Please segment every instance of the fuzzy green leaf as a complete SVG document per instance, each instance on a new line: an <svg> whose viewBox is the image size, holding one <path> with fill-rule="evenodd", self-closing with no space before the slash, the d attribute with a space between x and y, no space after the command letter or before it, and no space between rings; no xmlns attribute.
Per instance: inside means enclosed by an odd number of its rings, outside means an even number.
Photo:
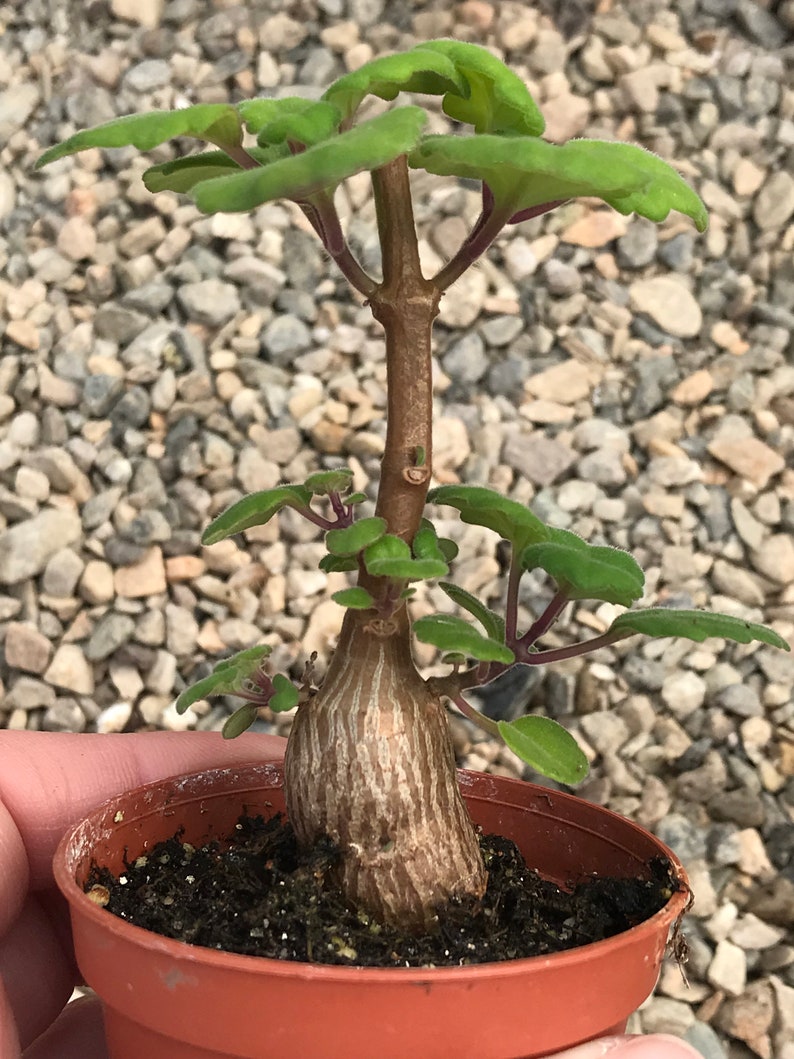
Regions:
<svg viewBox="0 0 794 1059"><path fill-rule="evenodd" d="M338 591L332 594L332 599L341 606L353 609L369 609L373 607L375 602L372 596L366 589L357 586Z"/></svg>
<svg viewBox="0 0 794 1059"><path fill-rule="evenodd" d="M272 712L286 712L298 705L300 695L299 690L284 674L276 674L272 680L275 693L270 699L267 704Z"/></svg>
<svg viewBox="0 0 794 1059"><path fill-rule="evenodd" d="M367 494L363 492L355 492L344 498L345 505L355 505L364 502L368 499Z"/></svg>
<svg viewBox="0 0 794 1059"><path fill-rule="evenodd" d="M219 662L211 674L187 688L177 698L175 706L177 713L182 714L195 702L213 696L229 695L239 693L252 678L264 660L271 652L271 647L267 645L259 645L240 652Z"/></svg>
<svg viewBox="0 0 794 1059"><path fill-rule="evenodd" d="M240 169L236 162L222 151L212 151L177 159L150 167L143 174L144 185L151 192L171 191L179 193L189 192L195 184L205 180L224 175Z"/></svg>
<svg viewBox="0 0 794 1059"><path fill-rule="evenodd" d="M587 758L572 735L558 723L548 718L537 716L525 716L511 722L498 721L499 733L508 747L536 771L558 782L570 785L578 783L587 776L589 769Z"/></svg>
<svg viewBox="0 0 794 1059"><path fill-rule="evenodd" d="M445 112L455 120L473 125L477 133L540 136L545 128L544 119L523 81L502 62L483 47L465 42L445 39L424 42L421 49L434 51L450 59L459 73L466 79L468 92L450 92L444 97L442 105Z"/></svg>
<svg viewBox="0 0 794 1059"><path fill-rule="evenodd" d="M318 565L320 570L326 573L354 571L358 569L358 560L356 556L345 556L345 557L328 554L323 556Z"/></svg>
<svg viewBox="0 0 794 1059"><path fill-rule="evenodd" d="M159 110L142 114L126 116L79 132L44 152L36 162L36 169L60 158L90 148L115 148L133 146L142 151L147 151L175 137L190 136L222 146L239 146L242 142L242 123L237 108L227 104L200 104L175 110Z"/></svg>
<svg viewBox="0 0 794 1059"><path fill-rule="evenodd" d="M338 79L325 92L323 98L336 105L346 121L354 115L363 99L370 94L389 101L393 100L401 91L434 95L443 95L449 92L459 95L468 95L469 90L467 82L450 59L439 53L431 51L421 45L406 52L377 58Z"/></svg>
<svg viewBox="0 0 794 1059"><path fill-rule="evenodd" d="M471 524L480 525L495 531L500 537L511 542L518 554L530 544L549 540L549 528L525 506L502 496L494 490L480 486L447 485L437 487L428 493L428 501L457 508L463 521Z"/></svg>
<svg viewBox="0 0 794 1059"><path fill-rule="evenodd" d="M456 542L448 538L438 537L438 546L446 562L451 563L459 555L459 548Z"/></svg>
<svg viewBox="0 0 794 1059"><path fill-rule="evenodd" d="M331 554L343 557L354 556L383 537L386 531L386 521L379 517L373 517L360 520L347 528L329 530L326 535L326 547Z"/></svg>
<svg viewBox="0 0 794 1059"><path fill-rule="evenodd" d="M308 508L311 500L311 492L303 485L283 485L270 490L261 491L247 496L232 505L209 524L202 536L202 543L207 547L244 530L267 523L278 511L287 506L299 509Z"/></svg>
<svg viewBox="0 0 794 1059"><path fill-rule="evenodd" d="M491 189L495 208L505 213L506 219L543 204L586 196L599 198L623 214L635 212L655 222L663 221L673 209L691 217L699 231L704 231L708 224L706 208L695 192L672 167L652 153L638 146L624 143L578 139L559 145L529 137L469 136L436 135L425 137L408 158L411 165L437 175L451 175L483 181Z"/></svg>
<svg viewBox="0 0 794 1059"><path fill-rule="evenodd" d="M366 549L364 553L364 562L368 572L374 576L388 577L400 580L422 580L440 577L448 573L448 567L444 559L430 558L413 558L407 543L395 535L386 535Z"/></svg>
<svg viewBox="0 0 794 1059"><path fill-rule="evenodd" d="M453 602L471 614L480 622L489 638L501 643L505 641L505 622L502 617L489 609L475 596L455 584L441 581L439 586Z"/></svg>
<svg viewBox="0 0 794 1059"><path fill-rule="evenodd" d="M608 631L608 635L619 632L625 637L636 633L656 637L681 637L701 642L710 637L724 638L741 643L760 642L789 651L790 645L773 630L763 625L732 616L695 610L682 610L663 608L651 608L643 610L628 611L614 620Z"/></svg>
<svg viewBox="0 0 794 1059"><path fill-rule="evenodd" d="M577 535L566 530L550 528L551 540L531 545L524 550L519 559L524 570L540 568L550 575L570 599L595 599L627 606L642 597L644 586L644 574L634 558L627 552L617 548L591 545Z"/></svg>
<svg viewBox="0 0 794 1059"><path fill-rule="evenodd" d="M353 479L353 471L348 468L344 467L332 470L316 472L307 477L304 484L313 495L327 495L334 492L343 494L351 486Z"/></svg>
<svg viewBox="0 0 794 1059"><path fill-rule="evenodd" d="M296 143L308 148L329 138L337 132L341 121L340 109L330 103L322 101L314 101L303 98L289 98L278 100L259 101L278 105L270 119L262 123L259 127L257 141L260 146L288 143ZM293 105L286 108L286 102Z"/></svg>
<svg viewBox="0 0 794 1059"><path fill-rule="evenodd" d="M442 548L434 526L429 520L423 519L419 529L416 534L412 543L412 551L415 558L423 560L431 560L447 564L447 559Z"/></svg>
<svg viewBox="0 0 794 1059"><path fill-rule="evenodd" d="M444 652L458 653L480 661L494 661L509 664L515 660L514 654L505 644L480 634L474 627L464 620L452 615L431 615L419 619L412 625L418 640L432 645Z"/></svg>
<svg viewBox="0 0 794 1059"><path fill-rule="evenodd" d="M335 188L341 181L359 172L378 168L412 149L418 141L428 116L421 108L408 106L385 113L291 156L273 162L261 168L246 170L199 184L194 190L195 200L201 210L208 213L219 211L237 212L250 210L268 201L284 198L303 202L320 192Z"/></svg>
<svg viewBox="0 0 794 1059"><path fill-rule="evenodd" d="M251 727L257 717L258 711L258 707L252 703L246 703L235 711L225 722L221 730L221 733L224 739L232 739L242 734Z"/></svg>

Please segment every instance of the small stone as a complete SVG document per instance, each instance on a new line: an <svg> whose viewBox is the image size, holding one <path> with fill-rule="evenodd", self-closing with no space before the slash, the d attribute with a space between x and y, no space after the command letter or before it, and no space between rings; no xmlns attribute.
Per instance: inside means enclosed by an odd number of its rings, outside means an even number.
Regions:
<svg viewBox="0 0 794 1059"><path fill-rule="evenodd" d="M310 348L311 344L311 332L305 323L298 317L292 314L284 314L275 317L262 333L262 346L265 354L270 362L279 366L286 366L292 364L296 356Z"/></svg>
<svg viewBox="0 0 794 1059"><path fill-rule="evenodd" d="M773 535L765 539L760 549L751 556L752 565L757 571L771 580L780 584L787 585L794 583L794 540L789 533L782 533Z"/></svg>
<svg viewBox="0 0 794 1059"><path fill-rule="evenodd" d="M785 458L763 442L754 437L735 439L726 436L715 438L708 446L708 452L716 459L725 464L735 473L750 482L759 489L764 489L771 478L781 472L785 467Z"/></svg>
<svg viewBox="0 0 794 1059"><path fill-rule="evenodd" d="M581 717L579 723L589 743L602 755L613 754L628 740L630 733L624 720L615 713L603 711L585 715Z"/></svg>
<svg viewBox="0 0 794 1059"><path fill-rule="evenodd" d="M441 300L438 318L439 323L451 329L464 329L472 325L480 314L487 290L487 281L485 273L474 267L464 274L458 281L445 291Z"/></svg>
<svg viewBox="0 0 794 1059"><path fill-rule="evenodd" d="M715 1021L717 1027L732 1037L746 1042L759 1054L764 1054L756 1047L771 1029L775 1013L775 1007L771 988L767 982L757 981L751 983L741 996L737 996L727 999L718 1011Z"/></svg>
<svg viewBox="0 0 794 1059"><path fill-rule="evenodd" d="M535 398L564 405L573 404L590 396L600 377L600 373L590 367L572 358L530 377L525 384L526 391Z"/></svg>
<svg viewBox="0 0 794 1059"><path fill-rule="evenodd" d="M747 963L746 956L743 950L728 940L720 940L717 945L712 961L708 969L707 978L710 984L731 996L736 997L740 996L745 988L747 972Z"/></svg>
<svg viewBox="0 0 794 1059"><path fill-rule="evenodd" d="M84 569L83 560L70 548L62 548L49 559L44 571L42 581L42 588L46 594L58 598L68 598L73 596L78 581Z"/></svg>
<svg viewBox="0 0 794 1059"><path fill-rule="evenodd" d="M568 446L556 440L548 438L539 431L528 434L517 431L513 431L507 435L502 452L502 461L512 468L524 478L536 485L541 486L549 485L564 474L573 464L576 457Z"/></svg>
<svg viewBox="0 0 794 1059"><path fill-rule="evenodd" d="M692 1046L705 1059L728 1059L727 1053L720 1039L710 1025L697 1020L685 1033L684 1040Z"/></svg>
<svg viewBox="0 0 794 1059"><path fill-rule="evenodd" d="M88 603L94 605L108 603L114 598L115 592L113 570L109 564L100 560L91 560L86 564L78 585L78 593Z"/></svg>
<svg viewBox="0 0 794 1059"><path fill-rule="evenodd" d="M177 291L177 298L190 319L212 327L221 326L233 317L240 309L240 301L236 287L216 279L208 279L186 284Z"/></svg>
<svg viewBox="0 0 794 1059"><path fill-rule="evenodd" d="M22 319L9 321L5 329L5 334L8 339L23 348L32 351L38 350L40 343L39 328L29 320Z"/></svg>
<svg viewBox="0 0 794 1059"><path fill-rule="evenodd" d="M4 643L5 661L9 666L40 675L46 671L53 650L49 639L41 634L34 625L21 622L12 622L7 625Z"/></svg>
<svg viewBox="0 0 794 1059"><path fill-rule="evenodd" d="M755 194L763 184L766 174L764 170L759 167L749 158L740 158L734 169L732 177L734 190L737 195L744 196L750 196Z"/></svg>
<svg viewBox="0 0 794 1059"><path fill-rule="evenodd" d="M170 603L165 608L166 628L166 648L178 658L188 656L195 650L199 627L193 614L189 609Z"/></svg>
<svg viewBox="0 0 794 1059"><path fill-rule="evenodd" d="M753 206L753 218L762 230L782 229L794 212L794 177L784 169L778 169L771 173L756 197Z"/></svg>
<svg viewBox="0 0 794 1059"><path fill-rule="evenodd" d="M132 702L118 702L102 710L95 721L95 725L97 733L106 734L116 732L122 732L128 723L132 713Z"/></svg>
<svg viewBox="0 0 794 1059"><path fill-rule="evenodd" d="M149 29L155 29L160 25L166 0L112 0L111 9L114 16L137 24Z"/></svg>
<svg viewBox="0 0 794 1059"><path fill-rule="evenodd" d="M542 108L546 126L543 139L555 143L563 143L581 135L586 128L591 114L592 104L588 98L568 92L564 92L545 101Z"/></svg>
<svg viewBox="0 0 794 1059"><path fill-rule="evenodd" d="M611 210L594 210L582 217L571 225L562 233L561 238L563 242L587 248L599 248L624 235L628 224L623 216Z"/></svg>
<svg viewBox="0 0 794 1059"><path fill-rule="evenodd" d="M712 391L714 386L714 381L710 372L704 368L695 372L684 379L673 389L670 395L674 403L682 405L701 405Z"/></svg>
<svg viewBox="0 0 794 1059"><path fill-rule="evenodd" d="M673 714L680 719L688 717L702 706L705 699L707 688L705 681L695 673L687 670L670 674L666 677L661 692L661 697Z"/></svg>
<svg viewBox="0 0 794 1059"><path fill-rule="evenodd" d="M635 311L645 313L666 332L677 337L694 337L699 333L702 323L702 314L699 304L692 294L683 284L669 276L658 276L633 282L629 290L631 306Z"/></svg>
<svg viewBox="0 0 794 1059"><path fill-rule="evenodd" d="M114 583L116 594L128 598L140 598L165 592L167 588L164 563L161 549L156 546L149 548L142 560L134 564L117 569L114 576Z"/></svg>
<svg viewBox="0 0 794 1059"><path fill-rule="evenodd" d="M729 939L744 950L755 950L759 951L771 948L781 942L785 935L784 931L765 922L751 912L739 917L730 932Z"/></svg>
<svg viewBox="0 0 794 1059"><path fill-rule="evenodd" d="M100 619L93 631L85 649L85 655L91 661L95 662L104 660L130 639L135 629L135 622L131 616L110 611Z"/></svg>
<svg viewBox="0 0 794 1059"><path fill-rule="evenodd" d="M94 679L92 670L81 648L75 644L61 644L56 651L51 663L43 677L49 684L69 690L77 694L90 695L94 692Z"/></svg>
<svg viewBox="0 0 794 1059"><path fill-rule="evenodd" d="M0 532L0 584L16 584L39 574L52 556L63 547L77 542L80 538L82 529L80 519L76 512L65 509L48 509L30 519Z"/></svg>
<svg viewBox="0 0 794 1059"><path fill-rule="evenodd" d="M124 87L139 93L149 93L166 86L171 82L171 69L169 63L161 59L147 59L130 66L124 76Z"/></svg>
<svg viewBox="0 0 794 1059"><path fill-rule="evenodd" d="M78 215L70 218L63 225L59 233L56 244L59 251L66 257L73 261L80 261L92 257L96 249L97 243L97 237L94 228L85 218Z"/></svg>

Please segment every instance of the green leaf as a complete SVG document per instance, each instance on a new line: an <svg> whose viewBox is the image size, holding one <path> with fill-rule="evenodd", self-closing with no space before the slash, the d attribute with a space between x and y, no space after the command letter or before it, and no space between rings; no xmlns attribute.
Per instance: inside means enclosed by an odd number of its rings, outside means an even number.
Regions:
<svg viewBox="0 0 794 1059"><path fill-rule="evenodd" d="M390 577L399 580L424 580L443 576L448 573L448 567L445 561L431 558L423 559L413 558L406 542L394 535L386 535L366 549L364 553L364 561L367 571L374 576Z"/></svg>
<svg viewBox="0 0 794 1059"><path fill-rule="evenodd" d="M282 198L303 201L322 191L335 188L341 181L359 172L379 168L415 147L427 118L426 112L417 107L406 106L387 112L305 150L260 168L247 170L201 183L194 188L195 200L201 210L208 213L219 211L248 211L268 201Z"/></svg>
<svg viewBox="0 0 794 1059"><path fill-rule="evenodd" d="M195 702L213 696L232 695L244 690L245 683L252 680L264 659L268 657L272 649L267 645L259 645L240 652L219 662L211 674L184 690L176 700L175 707L177 713L182 714Z"/></svg>
<svg viewBox="0 0 794 1059"><path fill-rule="evenodd" d="M308 476L304 483L306 487L312 494L321 495L327 495L333 492L344 493L351 486L353 479L353 471L348 468L344 467L338 469L316 472ZM347 499L344 503L350 503Z"/></svg>
<svg viewBox="0 0 794 1059"><path fill-rule="evenodd" d="M299 690L284 674L276 674L272 680L275 693L270 699L267 704L272 712L286 712L298 705L300 695Z"/></svg>
<svg viewBox="0 0 794 1059"><path fill-rule="evenodd" d="M577 535L566 530L550 528L551 540L531 545L524 550L519 559L524 570L542 569L551 576L570 599L596 599L625 606L629 606L643 595L644 574L634 558L627 552L617 548L591 545Z"/></svg>
<svg viewBox="0 0 794 1059"><path fill-rule="evenodd" d="M367 494L363 492L355 492L344 498L344 502L346 506L360 504L368 499Z"/></svg>
<svg viewBox="0 0 794 1059"><path fill-rule="evenodd" d="M329 530L326 535L326 547L331 554L343 557L354 556L383 537L386 531L386 521L379 517L371 517L360 520L345 528Z"/></svg>
<svg viewBox="0 0 794 1059"><path fill-rule="evenodd" d="M345 557L327 554L319 562L319 569L326 573L354 571L358 569L358 559L354 556L349 556Z"/></svg>
<svg viewBox="0 0 794 1059"><path fill-rule="evenodd" d="M244 530L267 523L278 511L288 506L298 510L309 507L312 493L303 485L283 485L270 490L261 491L247 496L232 505L209 524L202 536L202 544L209 546Z"/></svg>
<svg viewBox="0 0 794 1059"><path fill-rule="evenodd" d="M536 771L560 783L574 785L586 777L589 770L587 758L572 735L558 723L548 718L537 716L525 716L511 722L498 721L499 733L507 746Z"/></svg>
<svg viewBox="0 0 794 1059"><path fill-rule="evenodd" d="M329 138L337 132L341 121L341 115L337 106L325 101L314 101L300 97L288 97L280 100L260 100L255 102L276 105L269 120L264 120L259 124L257 141L260 146L288 143L296 143L308 148ZM264 118L265 109L261 107L257 113L257 119ZM245 112L250 116L252 112L252 107ZM245 123L250 126L250 120Z"/></svg>
<svg viewBox="0 0 794 1059"><path fill-rule="evenodd" d="M152 193L169 190L180 193L188 192L197 183L241 169L236 162L222 151L212 151L177 159L150 167L143 174L144 185Z"/></svg>
<svg viewBox="0 0 794 1059"><path fill-rule="evenodd" d="M724 638L741 643L760 642L789 651L790 645L773 630L765 626L732 616L695 610L681 610L662 608L649 608L625 613L614 620L607 635L619 632L626 636L638 633L654 637L684 637L700 643L710 637Z"/></svg>
<svg viewBox="0 0 794 1059"><path fill-rule="evenodd" d="M443 95L449 92L459 95L468 95L468 84L451 60L440 53L431 51L421 45L406 52L376 58L334 82L324 93L323 99L333 102L347 121L353 116L364 98L370 94L389 101L394 99L401 91L434 95Z"/></svg>
<svg viewBox="0 0 794 1059"><path fill-rule="evenodd" d="M341 606L353 609L369 609L373 607L375 603L374 599L368 591L361 587L353 587L334 592L331 598Z"/></svg>
<svg viewBox="0 0 794 1059"><path fill-rule="evenodd" d="M494 661L509 664L515 660L514 654L506 645L479 633L472 625L460 618L450 615L431 615L419 619L412 625L418 640L432 645L444 652L458 653L480 661Z"/></svg>
<svg viewBox="0 0 794 1059"><path fill-rule="evenodd" d="M448 538L438 537L438 546L446 562L450 563L458 556L459 548L456 542Z"/></svg>
<svg viewBox="0 0 794 1059"><path fill-rule="evenodd" d="M505 622L502 617L489 609L475 596L455 584L441 581L439 586L453 602L471 614L480 622L489 638L501 643L505 642Z"/></svg>
<svg viewBox="0 0 794 1059"><path fill-rule="evenodd" d="M578 139L559 145L528 137L470 136L437 135L425 137L409 157L410 165L437 175L483 180L493 194L494 208L504 212L507 220L533 208L556 201L596 196L623 214L635 212L656 222L663 221L673 209L691 217L699 231L704 231L708 223L706 209L702 201L675 169L650 152L636 145L594 140Z"/></svg>
<svg viewBox="0 0 794 1059"><path fill-rule="evenodd" d="M244 733L253 724L257 717L259 707L252 703L246 703L235 711L225 722L222 728L221 733L224 739L232 739Z"/></svg>
<svg viewBox="0 0 794 1059"><path fill-rule="evenodd" d="M158 110L143 114L126 116L77 133L44 152L36 162L37 169L65 156L90 148L115 148L133 146L142 151L148 151L164 142L179 136L191 136L219 145L239 146L242 142L242 123L237 108L227 104L200 104L186 108L174 110Z"/></svg>
<svg viewBox="0 0 794 1059"><path fill-rule="evenodd" d="M477 133L491 133L540 137L545 127L544 119L523 81L502 62L483 47L465 42L445 39L422 43L421 48L440 53L450 59L459 73L464 76L468 87L468 92L450 92L443 98L443 111L455 120L473 125Z"/></svg>
<svg viewBox="0 0 794 1059"><path fill-rule="evenodd" d="M428 495L428 501L457 508L463 521L471 524L480 525L495 531L500 537L511 542L518 554L528 545L549 539L549 528L526 507L486 487L458 485L447 485L434 488Z"/></svg>
<svg viewBox="0 0 794 1059"><path fill-rule="evenodd" d="M423 560L432 560L439 563L447 563L446 556L440 546L440 542L433 523L426 519L422 519L420 527L416 534L412 543L412 551L415 558Z"/></svg>

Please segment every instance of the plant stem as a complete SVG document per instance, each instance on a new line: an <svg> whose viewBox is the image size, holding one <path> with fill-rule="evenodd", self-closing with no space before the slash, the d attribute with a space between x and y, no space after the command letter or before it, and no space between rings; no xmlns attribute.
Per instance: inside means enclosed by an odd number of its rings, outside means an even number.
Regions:
<svg viewBox="0 0 794 1059"><path fill-rule="evenodd" d="M517 643L518 647L523 647L525 651L546 633L569 601L569 596L562 591L558 591L539 617ZM511 643L511 647L517 646Z"/></svg>
<svg viewBox="0 0 794 1059"><path fill-rule="evenodd" d="M462 695L458 695L452 700L461 713L474 723L478 727L487 733L491 736L499 737L499 731L498 724L478 711L465 700Z"/></svg>
<svg viewBox="0 0 794 1059"><path fill-rule="evenodd" d="M601 648L610 646L626 637L627 633L612 634L608 632L590 640L558 648L533 652L528 650L524 651L518 660L523 664L534 665L541 665L553 663L591 653Z"/></svg>
<svg viewBox="0 0 794 1059"><path fill-rule="evenodd" d="M370 297L372 313L385 330L387 375L387 432L375 513L386 520L389 532L411 543L421 523L432 471L432 389L431 341L433 321L438 311L440 291L422 275L411 199L407 160L403 155L372 174L378 227L383 257L383 282ZM421 466L416 466L416 452L421 449L425 460Z"/></svg>
<svg viewBox="0 0 794 1059"><path fill-rule="evenodd" d="M507 590L505 621L505 644L512 648L516 642L517 630L518 596L520 581L523 571L519 559L513 546L511 556Z"/></svg>
<svg viewBox="0 0 794 1059"><path fill-rule="evenodd" d="M300 203L301 208L317 233L324 246L352 287L368 298L376 291L378 283L366 273L351 252L341 228L341 224L331 194L325 193L313 197L311 201Z"/></svg>
<svg viewBox="0 0 794 1059"><path fill-rule="evenodd" d="M225 153L243 169L251 169L258 168L260 164L240 145L223 144L222 148Z"/></svg>

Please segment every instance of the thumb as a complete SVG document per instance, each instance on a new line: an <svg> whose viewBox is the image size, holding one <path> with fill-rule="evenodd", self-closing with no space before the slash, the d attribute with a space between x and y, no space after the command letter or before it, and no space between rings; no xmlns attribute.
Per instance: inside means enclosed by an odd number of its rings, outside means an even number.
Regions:
<svg viewBox="0 0 794 1059"><path fill-rule="evenodd" d="M653 1035L651 1036L625 1036L602 1038L545 1058L547 1059L703 1059L692 1047L680 1039L666 1035Z"/></svg>

